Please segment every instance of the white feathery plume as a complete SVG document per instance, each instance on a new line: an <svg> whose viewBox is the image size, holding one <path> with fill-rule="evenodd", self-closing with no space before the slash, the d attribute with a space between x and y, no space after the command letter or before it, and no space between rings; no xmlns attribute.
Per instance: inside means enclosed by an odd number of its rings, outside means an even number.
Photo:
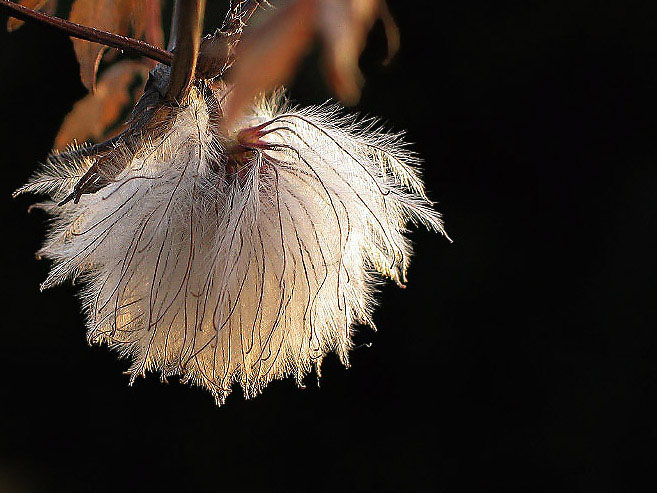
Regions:
<svg viewBox="0 0 657 493"><path fill-rule="evenodd" d="M106 343L131 361L131 381L149 370L160 370L162 377L181 375L184 381L207 387L220 404L239 381L247 398L258 394L269 381L291 375L302 385L303 376L314 367L318 374L323 356L334 350L346 365L354 323L373 325L374 292L379 273L403 285L412 249L405 235L407 223L420 223L444 235L441 216L432 209L417 170L418 157L407 149L400 135L378 132L376 120L342 116L338 106L325 105L303 109L286 108L279 97L261 100L225 139L214 130L211 116L226 90L215 89L210 99L194 88L188 105L179 109L163 137L128 156L124 170L105 188L59 207L55 204L70 194L76 182L94 164L90 158L51 156L42 171L16 192L48 193L53 201L40 205L55 217L40 255L55 261L42 289L79 277L86 281L81 296L87 319L89 342Z"/></svg>

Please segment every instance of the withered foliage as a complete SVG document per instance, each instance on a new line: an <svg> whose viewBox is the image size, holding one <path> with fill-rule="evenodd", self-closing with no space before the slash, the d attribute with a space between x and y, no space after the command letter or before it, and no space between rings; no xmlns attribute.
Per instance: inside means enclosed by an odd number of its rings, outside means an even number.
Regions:
<svg viewBox="0 0 657 493"><path fill-rule="evenodd" d="M71 9L70 20L77 23L122 35L130 35L136 38L143 38L152 43L145 35L153 36L157 41L162 42L162 35L158 33L147 32L147 17L154 12L160 13L159 1L121 0L76 0ZM106 46L79 39L72 39L76 55L80 65L80 75L83 84L91 91L95 91L96 76L103 53L107 50Z"/></svg>
<svg viewBox="0 0 657 493"><path fill-rule="evenodd" d="M77 102L71 111L65 118L55 139L54 145L55 149L63 149L74 141L83 142L88 140L99 142L111 137L123 128L121 124L117 125L127 106L134 104L143 91L143 83L136 85L131 92L131 87L136 78L145 82L148 74L148 65L142 62L130 60L122 60L112 65L101 74L95 93L90 93Z"/></svg>
<svg viewBox="0 0 657 493"><path fill-rule="evenodd" d="M381 18L387 35L389 59L396 51L400 42L397 28L384 0L286 0L268 2L235 0L222 29L203 39L196 73L203 78L212 78L232 68L226 79L236 88L225 110L224 124L229 125L258 94L269 92L292 79L299 62L317 40L322 44L323 69L330 87L344 104L354 104L359 100L363 77L358 66L358 60L366 41L367 34L376 20ZM108 63L96 84L101 60L108 49L100 44L72 38L75 53L80 66L81 81L90 93L77 103L64 120L55 141L55 148L61 149L73 142L100 142L114 135L120 124L119 120L136 101L140 91L131 91L155 63L150 60ZM68 20L82 25L143 40L157 47L164 47L161 10L168 3L158 0L74 0ZM57 10L57 0L18 0L18 4L50 14ZM242 35L246 22L257 9L260 18ZM11 17L6 25L9 32L19 28L24 22Z"/></svg>
<svg viewBox="0 0 657 493"><path fill-rule="evenodd" d="M19 0L17 3L29 8L51 14L55 13L57 6L57 0ZM19 28L24 24L24 21L11 17L7 20L7 30L10 32L14 31Z"/></svg>
<svg viewBox="0 0 657 493"><path fill-rule="evenodd" d="M344 103L350 105L358 102L364 80L358 65L359 57L365 45L367 34L377 18L382 20L388 37L388 60L397 52L399 41L398 30L384 0L294 0L286 3L284 7L269 11L269 17L262 24L246 34L245 38L237 48L237 61L229 79L240 93L233 98L234 104L227 108L226 120L230 121L236 116L232 114L260 93L270 91L291 79L302 55L309 50L314 40L319 39L322 44L325 76L336 96Z"/></svg>
<svg viewBox="0 0 657 493"><path fill-rule="evenodd" d="M54 143L55 149L62 149L74 142L102 142L122 129L121 119L135 103L141 94L148 70L155 65L151 60L121 60L109 65L100 75L100 83L95 83L102 55L108 51L106 46L79 39L71 38L80 69L81 81L90 92L77 103L63 121ZM142 39L155 46L163 47L163 34L160 0L77 0L72 4L69 20L85 26ZM16 3L50 14L56 13L57 0L22 0ZM21 26L24 22L11 17L7 23L7 30L13 31Z"/></svg>

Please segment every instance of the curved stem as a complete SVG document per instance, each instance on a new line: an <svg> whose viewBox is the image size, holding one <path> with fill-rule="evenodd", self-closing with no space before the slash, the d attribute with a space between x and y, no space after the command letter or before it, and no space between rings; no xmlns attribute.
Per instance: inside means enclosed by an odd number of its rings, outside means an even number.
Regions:
<svg viewBox="0 0 657 493"><path fill-rule="evenodd" d="M176 0L174 14L175 19L172 24L175 28L175 33L171 33L171 37L175 36L175 47L169 82L165 96L166 100L179 102L185 99L188 94L194 79L199 49L201 32L205 8L205 0Z"/></svg>
<svg viewBox="0 0 657 493"><path fill-rule="evenodd" d="M136 39L119 35L85 26L39 12L7 0L0 0L0 8L9 11L9 16L26 21L34 21L43 25L77 38L101 44L115 48L134 54L146 57L170 66L174 57L173 54L157 47Z"/></svg>

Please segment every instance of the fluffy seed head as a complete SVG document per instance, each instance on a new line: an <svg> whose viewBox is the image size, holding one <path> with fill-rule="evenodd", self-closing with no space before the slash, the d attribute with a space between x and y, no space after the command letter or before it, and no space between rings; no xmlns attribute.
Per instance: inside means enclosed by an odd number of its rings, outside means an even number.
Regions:
<svg viewBox="0 0 657 493"><path fill-rule="evenodd" d="M376 121L341 115L339 107L326 105L303 109L287 108L280 97L261 100L227 137L217 132L216 115L220 116L225 87L206 92L194 90L188 105L176 111L158 138L144 140L138 150L125 154L121 172L103 189L61 206L55 205L72 192L76 183L95 162L77 152L51 156L42 170L17 192L48 193L52 201L39 205L55 217L40 255L53 260L53 268L41 287L46 288L77 277L85 281L81 296L91 342L106 343L131 361L131 380L149 370L159 370L163 378L180 374L185 381L208 388L221 404L235 381L240 383L247 397L257 395L270 380L292 375L300 385L305 374L314 367L318 374L323 356L334 350L346 365L354 323L372 325L373 293L380 274L403 285L411 251L405 232L410 221L444 233L440 216L431 208L417 171L418 158L407 150L400 136L376 131Z"/></svg>

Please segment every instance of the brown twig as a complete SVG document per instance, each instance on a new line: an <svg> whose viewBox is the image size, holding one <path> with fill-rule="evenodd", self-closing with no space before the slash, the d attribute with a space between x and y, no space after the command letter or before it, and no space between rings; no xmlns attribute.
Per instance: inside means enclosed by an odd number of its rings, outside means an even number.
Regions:
<svg viewBox="0 0 657 493"><path fill-rule="evenodd" d="M189 92L195 73L199 50L201 32L205 8L205 0L176 0L174 14L175 19L173 23L176 32L170 34L175 37L175 47L169 82L165 96L168 101L181 101L185 99Z"/></svg>
<svg viewBox="0 0 657 493"><path fill-rule="evenodd" d="M134 54L146 57L170 66L174 57L172 53L136 39L127 37L85 26L39 12L7 0L0 0L0 8L9 11L9 16L25 21L34 21L43 25L77 38L101 44L115 48Z"/></svg>
<svg viewBox="0 0 657 493"><path fill-rule="evenodd" d="M26 21L33 21L45 26L74 37L116 48L125 52L146 57L167 65L171 66L175 55L170 52L136 39L85 26L39 12L7 0L0 0L0 8L9 11L9 16ZM267 3L263 0L240 0L229 12L221 29L203 39L203 45L197 59L196 76L200 78L213 78L223 73L233 62L233 55L232 51L239 40L243 28L258 7ZM183 82L188 79L184 72L189 71L191 66L188 62L183 63L181 58L181 72L180 81ZM177 26L179 20L174 16L172 26ZM190 56L190 51L180 50L180 57L184 51L186 56ZM171 32L171 41L175 40L177 35Z"/></svg>

